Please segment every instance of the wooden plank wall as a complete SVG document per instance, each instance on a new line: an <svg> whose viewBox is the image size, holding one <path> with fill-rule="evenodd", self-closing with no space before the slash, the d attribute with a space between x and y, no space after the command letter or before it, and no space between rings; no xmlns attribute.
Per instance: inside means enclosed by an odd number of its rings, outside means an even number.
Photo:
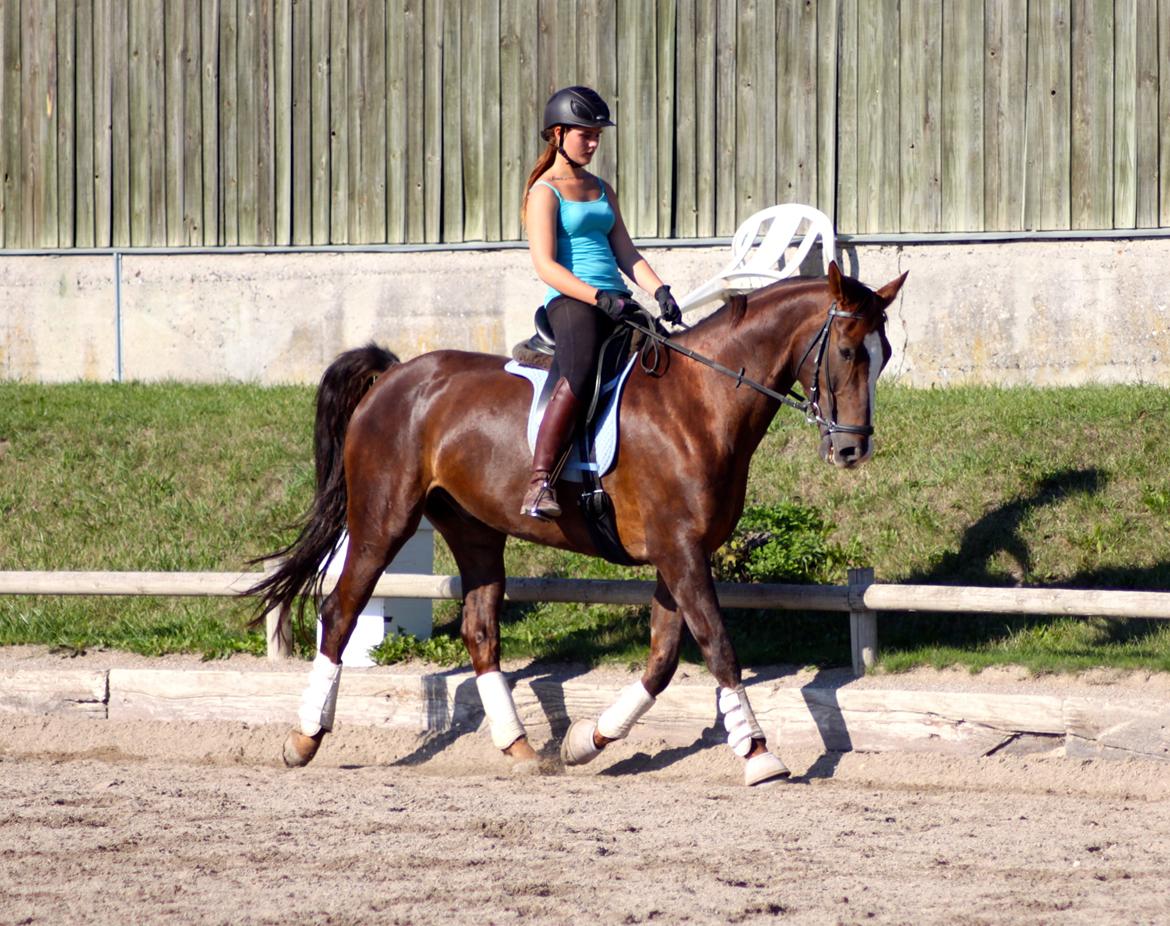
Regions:
<svg viewBox="0 0 1170 926"><path fill-rule="evenodd" d="M528 172L541 147L537 134L544 100L561 85L589 83L610 101L618 126L605 139L594 167L618 187L626 222L637 237L727 237L751 212L776 202L811 202L830 214L841 232L1170 228L1170 0L144 0L0 0L0 247L188 246L521 240L520 205Z"/></svg>

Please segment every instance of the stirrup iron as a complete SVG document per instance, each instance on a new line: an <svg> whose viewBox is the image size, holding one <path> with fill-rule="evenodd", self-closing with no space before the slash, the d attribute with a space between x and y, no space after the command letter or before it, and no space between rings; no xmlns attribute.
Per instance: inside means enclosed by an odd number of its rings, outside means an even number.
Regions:
<svg viewBox="0 0 1170 926"><path fill-rule="evenodd" d="M535 478L531 481L522 506L521 513L539 520L551 520L560 516L562 511L556 497L553 485L555 477L551 474L546 474L543 480L538 484Z"/></svg>

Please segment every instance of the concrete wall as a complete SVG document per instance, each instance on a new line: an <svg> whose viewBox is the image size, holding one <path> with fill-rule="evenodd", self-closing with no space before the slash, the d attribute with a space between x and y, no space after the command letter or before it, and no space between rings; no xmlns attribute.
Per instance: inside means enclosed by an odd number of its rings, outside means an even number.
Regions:
<svg viewBox="0 0 1170 926"><path fill-rule="evenodd" d="M314 382L339 351L374 339L406 358L431 349L450 347L503 353L530 333L532 312L543 294L524 249L491 251L126 254L122 256L120 313L116 295L114 255L0 256L0 378L25 381L113 380L118 376L116 324L121 315L121 378L132 380ZM874 287L909 269L910 279L890 313L889 330L896 354L886 375L916 386L974 383L1055 385L1089 382L1149 382L1170 386L1170 238L1119 240L843 246L844 269ZM645 255L680 295L707 278L726 261L726 248L645 248Z"/></svg>

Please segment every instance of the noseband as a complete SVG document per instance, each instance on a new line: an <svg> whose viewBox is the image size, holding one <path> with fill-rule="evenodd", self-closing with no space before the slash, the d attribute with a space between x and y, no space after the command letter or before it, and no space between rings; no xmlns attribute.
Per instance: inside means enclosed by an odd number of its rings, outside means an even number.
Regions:
<svg viewBox="0 0 1170 926"><path fill-rule="evenodd" d="M817 424L829 434L841 433L871 436L875 431L874 426L839 424L835 419L835 405L832 413L827 419L820 410L820 373L828 345L830 329L835 318L861 319L861 314L840 311L834 301L829 308L826 320L816 336L806 349L796 369L797 375L815 349L812 384L809 397L805 398L791 388L788 394L783 394L747 377L744 368L735 371L713 360L674 342L655 328L655 319L647 312L643 312L649 323L646 327L628 318L621 319L625 324L649 337L653 341L736 380L736 388L745 385L800 412L809 424ZM655 348L655 363L648 364L643 360L643 368L655 369L657 365L657 352Z"/></svg>

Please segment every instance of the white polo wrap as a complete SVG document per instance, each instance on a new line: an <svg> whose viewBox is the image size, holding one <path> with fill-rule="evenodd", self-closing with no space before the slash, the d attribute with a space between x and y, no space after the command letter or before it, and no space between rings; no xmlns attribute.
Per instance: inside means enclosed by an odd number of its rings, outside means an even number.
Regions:
<svg viewBox="0 0 1170 926"><path fill-rule="evenodd" d="M745 757L751 751L752 739L765 739L764 734L755 717L743 686L740 685L733 689L718 687L718 707L724 718L724 725L728 732L728 744L738 756Z"/></svg>
<svg viewBox="0 0 1170 926"><path fill-rule="evenodd" d="M502 672L494 671L477 676L476 684L490 728L493 744L499 749L504 750L526 734L515 707L510 688Z"/></svg>
<svg viewBox="0 0 1170 926"><path fill-rule="evenodd" d="M313 662L308 685L303 693L298 715L301 731L305 736L315 736L322 731L332 730L334 720L340 677L342 666L331 662L325 655L318 653Z"/></svg>
<svg viewBox="0 0 1170 926"><path fill-rule="evenodd" d="M616 702L601 714L597 722L597 730L602 736L612 740L625 738L639 718L646 713L655 702L655 698L646 691L641 681L630 684L622 689Z"/></svg>

